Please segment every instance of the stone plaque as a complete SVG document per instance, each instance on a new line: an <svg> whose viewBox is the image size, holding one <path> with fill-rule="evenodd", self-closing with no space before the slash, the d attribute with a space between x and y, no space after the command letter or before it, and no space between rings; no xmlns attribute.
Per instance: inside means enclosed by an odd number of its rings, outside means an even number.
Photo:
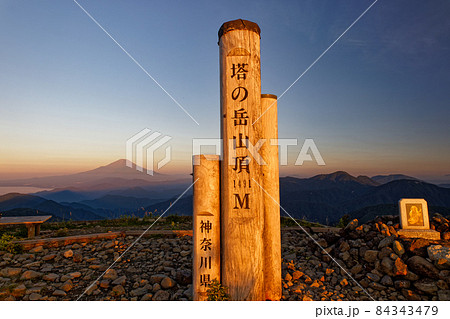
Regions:
<svg viewBox="0 0 450 319"><path fill-rule="evenodd" d="M436 231L430 229L429 217L427 203L424 199L401 199L399 202L400 215L400 219L401 229L397 232L401 236L411 238L423 238L431 240L440 240L440 233Z"/></svg>
<svg viewBox="0 0 450 319"><path fill-rule="evenodd" d="M430 229L427 202L423 199L410 199L406 198L399 201L400 214L400 218L401 224L402 229L411 229L415 230L422 229Z"/></svg>

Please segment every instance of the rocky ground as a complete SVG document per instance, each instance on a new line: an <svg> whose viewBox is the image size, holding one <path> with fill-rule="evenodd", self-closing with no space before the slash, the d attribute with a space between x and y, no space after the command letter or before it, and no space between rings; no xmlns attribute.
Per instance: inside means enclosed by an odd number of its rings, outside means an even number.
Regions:
<svg viewBox="0 0 450 319"><path fill-rule="evenodd" d="M397 236L398 218L388 216L364 225L359 225L354 220L344 229L338 232L311 233L315 242L301 230L282 230L282 270L283 300L386 300L450 300L450 245L448 241L432 242L421 239L402 239ZM95 280L109 267L112 262L136 240L135 235L116 239L69 245L58 248L44 248L40 246L15 255L0 250L0 300L89 300L192 300L192 260L191 256L192 238L188 236L175 238L163 237L141 238L99 281ZM445 237L449 230L448 219L438 216L432 220L433 226ZM339 268L338 263L346 270Z"/></svg>
<svg viewBox="0 0 450 319"><path fill-rule="evenodd" d="M367 224L359 225L357 220L352 221L345 229L337 233L331 232L311 235L316 242L298 231L282 232L283 280L283 299L288 300L373 300L450 300L450 262L449 221L441 216L437 215L432 219L432 228L441 232L442 241L430 241L423 239L413 239L399 238L397 233L399 217L385 216Z"/></svg>

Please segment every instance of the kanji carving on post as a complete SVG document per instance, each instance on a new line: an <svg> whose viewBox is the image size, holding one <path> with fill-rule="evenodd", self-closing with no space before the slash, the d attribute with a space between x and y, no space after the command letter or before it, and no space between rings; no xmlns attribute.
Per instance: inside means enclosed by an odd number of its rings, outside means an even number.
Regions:
<svg viewBox="0 0 450 319"><path fill-rule="evenodd" d="M237 76L237 80L243 79L244 81L246 78L246 74L248 71L244 68L248 65L245 63L238 63L237 66L234 63L232 66L232 73L231 78Z"/></svg>
<svg viewBox="0 0 450 319"><path fill-rule="evenodd" d="M232 95L231 95L233 100L237 100L240 98L239 102L242 102L246 100L248 96L248 90L244 87L238 86L232 91Z"/></svg>
<svg viewBox="0 0 450 319"><path fill-rule="evenodd" d="M209 233L209 232L212 228L212 222L211 224L209 220L205 221L201 220L200 225L201 232Z"/></svg>
<svg viewBox="0 0 450 319"><path fill-rule="evenodd" d="M234 117L231 118L234 119L234 124L235 126L240 125L247 125L248 121L246 120L249 118L247 112L244 108L240 108L239 110L235 110L234 113Z"/></svg>
<svg viewBox="0 0 450 319"><path fill-rule="evenodd" d="M240 173L243 171L250 173L249 168L249 157L247 156L238 156L236 157L235 158L235 164L233 169L239 174Z"/></svg>

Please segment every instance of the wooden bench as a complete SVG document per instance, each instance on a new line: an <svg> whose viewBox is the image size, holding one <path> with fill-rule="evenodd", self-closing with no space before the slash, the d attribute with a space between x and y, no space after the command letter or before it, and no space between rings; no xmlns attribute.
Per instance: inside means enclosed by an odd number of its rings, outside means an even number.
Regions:
<svg viewBox="0 0 450 319"><path fill-rule="evenodd" d="M15 216L13 217L0 217L0 226L15 225L26 225L28 232L28 238L32 238L40 234L40 228L41 224L51 218L53 216Z"/></svg>

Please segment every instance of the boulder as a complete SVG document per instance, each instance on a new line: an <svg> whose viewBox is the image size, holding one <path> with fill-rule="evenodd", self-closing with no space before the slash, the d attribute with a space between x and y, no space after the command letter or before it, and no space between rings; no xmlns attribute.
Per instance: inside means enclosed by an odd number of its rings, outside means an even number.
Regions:
<svg viewBox="0 0 450 319"><path fill-rule="evenodd" d="M68 250L64 252L63 255L65 258L69 258L73 257L74 254L72 250Z"/></svg>
<svg viewBox="0 0 450 319"><path fill-rule="evenodd" d="M364 255L364 260L370 263L374 263L377 260L379 251L377 250L367 250Z"/></svg>
<svg viewBox="0 0 450 319"><path fill-rule="evenodd" d="M380 276L377 275L373 273L368 273L367 275L367 279L368 278L372 281L376 282L380 281Z"/></svg>
<svg viewBox="0 0 450 319"><path fill-rule="evenodd" d="M118 278L118 276L116 270L115 270L111 268L107 270L103 277L105 279L114 280Z"/></svg>
<svg viewBox="0 0 450 319"><path fill-rule="evenodd" d="M395 262L394 263L393 272L394 276L405 276L407 273L407 265L403 262L401 258L396 258Z"/></svg>
<svg viewBox="0 0 450 319"><path fill-rule="evenodd" d="M170 295L168 291L162 290L158 290L153 296L152 300L155 301L166 301L170 299Z"/></svg>
<svg viewBox="0 0 450 319"><path fill-rule="evenodd" d="M47 261L48 261L52 260L56 258L56 254L49 254L44 256L43 255L42 260Z"/></svg>
<svg viewBox="0 0 450 319"><path fill-rule="evenodd" d="M415 239L411 244L409 248L409 251L414 254L425 258L426 256L427 258L427 248L430 244L430 242L429 241L425 239L419 238L420 239Z"/></svg>
<svg viewBox="0 0 450 319"><path fill-rule="evenodd" d="M121 285L117 285L113 287L112 291L112 295L116 296L120 296L124 294L125 294L125 290L123 286Z"/></svg>
<svg viewBox="0 0 450 319"><path fill-rule="evenodd" d="M15 297L15 298L19 298L24 296L26 292L26 286L24 284L20 284L20 285L16 287L12 290L11 295Z"/></svg>
<svg viewBox="0 0 450 319"><path fill-rule="evenodd" d="M63 297L67 295L66 292L65 292L62 290L55 290L52 295L56 297Z"/></svg>
<svg viewBox="0 0 450 319"><path fill-rule="evenodd" d="M41 299L42 297L43 296L37 293L31 293L29 296L29 300L32 301L37 301ZM43 246L39 246L37 247L41 247Z"/></svg>
<svg viewBox="0 0 450 319"><path fill-rule="evenodd" d="M355 275L359 273L363 270L363 266L361 264L357 264L351 268L350 271L353 275Z"/></svg>
<svg viewBox="0 0 450 319"><path fill-rule="evenodd" d="M396 239L393 243L393 249L395 253L399 256L402 256L405 252L404 245L403 247L402 243L397 240Z"/></svg>
<svg viewBox="0 0 450 319"><path fill-rule="evenodd" d="M381 284L385 286L393 286L393 281L391 277L387 275L385 275L381 278L380 283Z"/></svg>
<svg viewBox="0 0 450 319"><path fill-rule="evenodd" d="M419 295L415 292L411 290L407 289L403 289L402 292L403 296L409 301L421 301L420 295Z"/></svg>
<svg viewBox="0 0 450 319"><path fill-rule="evenodd" d="M77 263L82 262L83 260L83 255L79 252L75 252L73 256L73 261Z"/></svg>
<svg viewBox="0 0 450 319"><path fill-rule="evenodd" d="M32 270L28 270L24 272L20 278L20 280L31 280L36 279L42 276L42 274L38 272Z"/></svg>
<svg viewBox="0 0 450 319"><path fill-rule="evenodd" d="M71 280L67 280L60 288L62 290L66 292L68 292L73 289L74 286L72 281Z"/></svg>
<svg viewBox="0 0 450 319"><path fill-rule="evenodd" d="M159 282L163 281L161 280L167 276L163 274L154 274L156 275L151 275L150 279L150 283L154 284L157 283L161 283Z"/></svg>
<svg viewBox="0 0 450 319"><path fill-rule="evenodd" d="M440 290L436 293L438 294L438 299L441 301L450 301L450 290Z"/></svg>
<svg viewBox="0 0 450 319"><path fill-rule="evenodd" d="M394 263L390 258L386 257L381 261L380 266L380 270L384 273L390 276L393 276L394 274Z"/></svg>
<svg viewBox="0 0 450 319"><path fill-rule="evenodd" d="M170 277L166 277L162 279L161 284L162 288L165 289L169 289L175 286L176 284L176 282L172 279Z"/></svg>
<svg viewBox="0 0 450 319"><path fill-rule="evenodd" d="M413 256L407 260L407 264L410 269L419 275L421 275L429 278L438 279L439 275L439 272L437 268L432 264L425 259L419 256Z"/></svg>
<svg viewBox="0 0 450 319"><path fill-rule="evenodd" d="M142 296L148 293L148 289L144 287L140 287L142 288L138 288L131 291L130 294L132 296Z"/></svg>
<svg viewBox="0 0 450 319"><path fill-rule="evenodd" d="M192 283L192 272L193 271L184 269L185 270L181 270L177 271L175 278L175 279L179 284L183 285L187 285Z"/></svg>
<svg viewBox="0 0 450 319"><path fill-rule="evenodd" d="M44 248L42 247L44 246L37 246L33 248L28 252L33 253L38 253L42 252Z"/></svg>
<svg viewBox="0 0 450 319"><path fill-rule="evenodd" d="M344 240L344 242L343 240L339 246L339 249L341 252L345 252L349 250L350 248L350 246L347 241Z"/></svg>
<svg viewBox="0 0 450 319"><path fill-rule="evenodd" d="M394 287L397 289L405 289L409 288L411 284L410 281L406 280L398 280L394 282Z"/></svg>
<svg viewBox="0 0 450 319"><path fill-rule="evenodd" d="M123 285L121 286L125 285L127 277L126 276L122 276L120 277L119 277L112 282L113 285Z"/></svg>
<svg viewBox="0 0 450 319"><path fill-rule="evenodd" d="M382 249L382 248L391 246L394 241L395 237L393 236L388 236L390 237L386 237L380 241L378 245L378 249Z"/></svg>
<svg viewBox="0 0 450 319"><path fill-rule="evenodd" d="M419 276L408 269L407 268L407 273L404 278L407 280L411 281L415 281L419 279L420 278Z"/></svg>
<svg viewBox="0 0 450 319"><path fill-rule="evenodd" d="M153 294L149 293L145 294L141 299L141 301L151 301L153 296Z"/></svg>
<svg viewBox="0 0 450 319"><path fill-rule="evenodd" d="M428 255L431 260L434 261L437 266L441 268L448 269L450 268L450 248L442 246L443 245L432 245L427 248Z"/></svg>
<svg viewBox="0 0 450 319"><path fill-rule="evenodd" d="M8 277L8 278L17 276L24 270L21 268L12 268L8 267L4 269L3 268L0 272L0 275L3 277Z"/></svg>
<svg viewBox="0 0 450 319"><path fill-rule="evenodd" d="M292 280L297 280L303 276L305 274L302 272L297 270L293 272L292 276Z"/></svg>
<svg viewBox="0 0 450 319"><path fill-rule="evenodd" d="M354 219L348 223L344 229L346 231L351 232L349 231L354 231L358 226L358 220L356 219Z"/></svg>
<svg viewBox="0 0 450 319"><path fill-rule="evenodd" d="M417 281L413 284L417 289L427 294L432 294L430 295L436 294L436 293L438 290L438 288L436 284L433 280L425 278Z"/></svg>
<svg viewBox="0 0 450 319"><path fill-rule="evenodd" d="M53 282L55 282L59 277L60 276L54 273L49 273L51 274L47 274L43 276L43 280Z"/></svg>

